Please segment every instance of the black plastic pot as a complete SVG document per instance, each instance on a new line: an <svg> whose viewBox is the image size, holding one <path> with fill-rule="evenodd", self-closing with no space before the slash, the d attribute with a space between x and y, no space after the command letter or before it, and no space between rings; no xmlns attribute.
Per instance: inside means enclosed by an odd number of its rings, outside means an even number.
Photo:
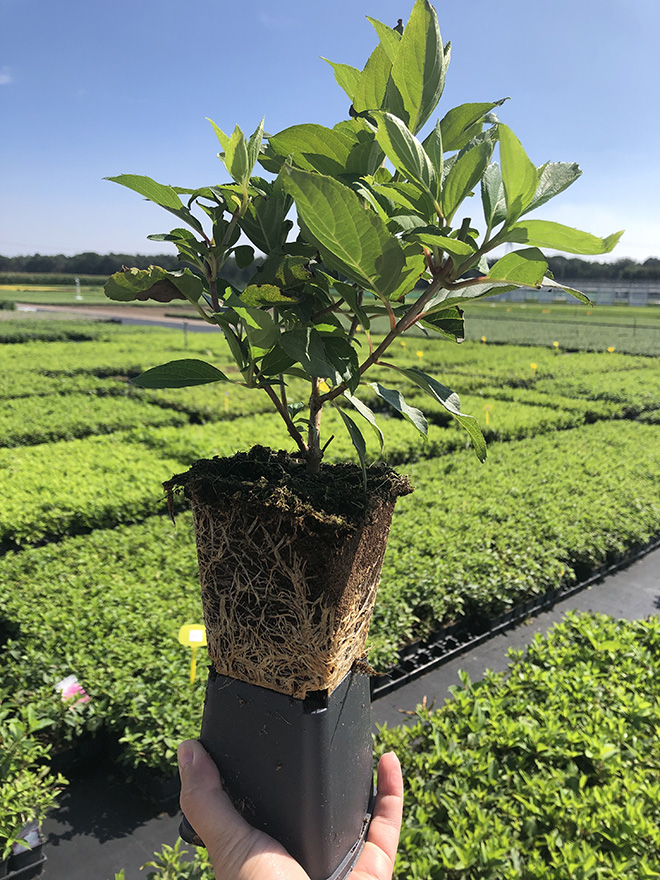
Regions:
<svg viewBox="0 0 660 880"><path fill-rule="evenodd" d="M19 860L19 864L23 867L13 868L14 861L10 860L8 873L5 875L7 880L29 880L41 876L47 859L44 853L40 851L39 853L35 853L31 859L27 860Z"/></svg>
<svg viewBox="0 0 660 880"><path fill-rule="evenodd" d="M369 683L368 676L351 671L329 695L324 691L312 693L302 700L220 675L211 669L208 681L200 741L214 759L231 799L248 822L277 839L309 874L311 880L340 880L348 875L362 849L371 816L373 796L373 766ZM180 835L189 842L199 842L184 817Z"/></svg>
<svg viewBox="0 0 660 880"><path fill-rule="evenodd" d="M44 852L44 840L38 822L34 821L27 825L21 830L20 835L29 845L25 847L20 844L15 844L11 855L5 864L5 874L2 873L2 866L0 866L0 877L6 877L6 880L29 880L40 875L46 860Z"/></svg>

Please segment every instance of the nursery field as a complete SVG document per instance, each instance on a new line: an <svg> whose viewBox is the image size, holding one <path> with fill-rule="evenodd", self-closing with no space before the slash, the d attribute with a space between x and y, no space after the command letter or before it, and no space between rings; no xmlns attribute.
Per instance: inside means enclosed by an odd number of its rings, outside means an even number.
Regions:
<svg viewBox="0 0 660 880"><path fill-rule="evenodd" d="M33 706L40 740L62 755L82 738L106 733L120 744L119 759L131 772L141 766L165 779L173 775L175 745L184 737L197 734L206 677L189 684L190 654L176 639L182 624L202 622L190 514L181 507L174 524L168 517L161 483L200 457L229 454L257 443L290 449L289 437L263 400L235 384L155 392L132 387L127 380L155 364L183 357L209 358L231 376L231 359L220 337L169 330L74 322L32 323L20 320L0 322L0 475L0 700ZM384 458L412 477L415 493L400 501L395 512L371 634L370 663L380 670L395 662L400 649L448 623L498 614L533 596L572 582L660 535L660 359L611 351L571 351L545 343L536 347L466 341L462 346L416 337L397 347L392 359L401 367L420 365L461 395L462 410L477 417L488 442L488 461L480 465L464 432L411 385L406 402L424 409L430 425L426 442L405 420L378 408L378 397L368 388L359 396L375 409L385 436ZM354 456L338 414L330 412L323 425L330 462ZM431 809L438 823L449 808L443 803L429 805L422 791L405 840L426 847L417 828ZM74 674L90 699L64 703L54 686ZM463 857L446 844L446 867ZM367 438L372 459L379 455L376 436ZM391 381L383 368L373 374L373 381ZM293 383L288 398L304 391Z"/></svg>

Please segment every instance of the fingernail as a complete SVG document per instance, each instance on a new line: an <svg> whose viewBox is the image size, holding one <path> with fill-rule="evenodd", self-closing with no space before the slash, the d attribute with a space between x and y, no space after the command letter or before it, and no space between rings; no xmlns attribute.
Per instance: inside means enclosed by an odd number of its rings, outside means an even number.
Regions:
<svg viewBox="0 0 660 880"><path fill-rule="evenodd" d="M194 748L192 741L188 740L180 744L177 751L177 754L179 769L192 763L194 759Z"/></svg>

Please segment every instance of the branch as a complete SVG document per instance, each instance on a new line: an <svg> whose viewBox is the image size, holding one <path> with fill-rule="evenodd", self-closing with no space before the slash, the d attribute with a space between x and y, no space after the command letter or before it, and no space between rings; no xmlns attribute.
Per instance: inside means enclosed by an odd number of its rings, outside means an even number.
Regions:
<svg viewBox="0 0 660 880"><path fill-rule="evenodd" d="M439 277L431 283L424 293L413 303L408 311L399 320L379 345L359 367L360 376L375 363L379 360L380 356L387 350L394 340L415 323L423 313L427 304L439 290L446 286L445 279ZM344 392L348 386L345 381L320 397L321 405L333 400Z"/></svg>
<svg viewBox="0 0 660 880"><path fill-rule="evenodd" d="M288 432L295 442L299 450L303 455L307 455L308 449L300 433L293 422L285 406L283 405L274 389L269 383L257 386L264 389L270 398L278 412L284 421Z"/></svg>

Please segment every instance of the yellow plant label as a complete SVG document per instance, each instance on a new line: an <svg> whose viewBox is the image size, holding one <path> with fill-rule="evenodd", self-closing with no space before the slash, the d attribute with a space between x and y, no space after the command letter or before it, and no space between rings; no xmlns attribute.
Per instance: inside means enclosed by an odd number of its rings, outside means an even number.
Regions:
<svg viewBox="0 0 660 880"><path fill-rule="evenodd" d="M195 625L189 624L181 627L178 635L178 639L181 644L192 647L207 646L206 631L204 625L197 624Z"/></svg>

